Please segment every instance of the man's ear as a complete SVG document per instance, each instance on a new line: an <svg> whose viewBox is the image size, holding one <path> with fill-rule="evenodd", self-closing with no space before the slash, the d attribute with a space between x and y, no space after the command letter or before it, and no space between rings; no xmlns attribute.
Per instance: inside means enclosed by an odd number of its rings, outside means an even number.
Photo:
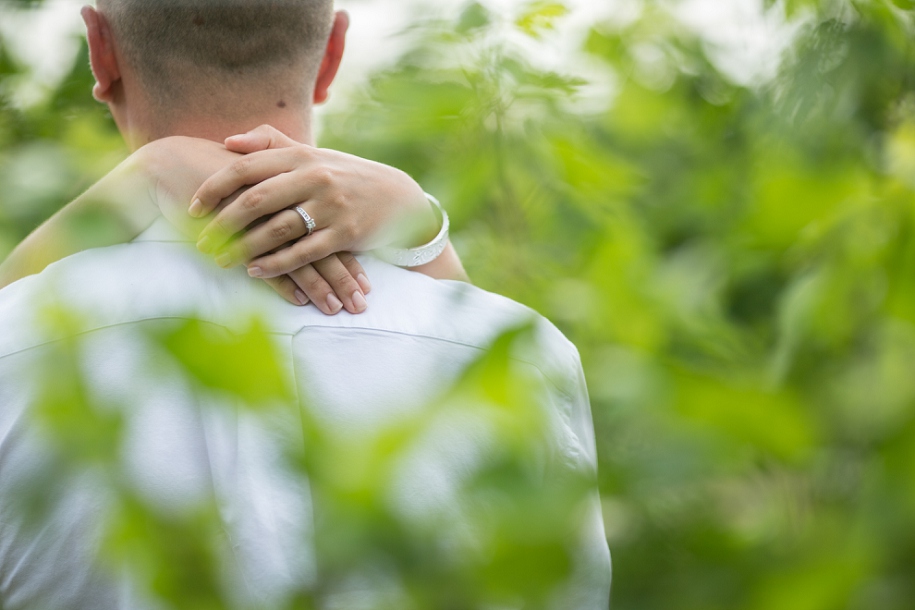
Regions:
<svg viewBox="0 0 915 610"><path fill-rule="evenodd" d="M98 102L109 103L113 101L113 87L121 78L120 72L114 48L113 38L110 27L104 16L91 6L83 6L81 14L87 29L87 36L91 69L96 81L93 90L93 96Z"/></svg>
<svg viewBox="0 0 915 610"><path fill-rule="evenodd" d="M344 11L337 11L332 30L317 78L313 100L315 104L320 104L326 101L329 95L329 89L336 75L340 65L345 47L345 39L349 24L349 15Z"/></svg>

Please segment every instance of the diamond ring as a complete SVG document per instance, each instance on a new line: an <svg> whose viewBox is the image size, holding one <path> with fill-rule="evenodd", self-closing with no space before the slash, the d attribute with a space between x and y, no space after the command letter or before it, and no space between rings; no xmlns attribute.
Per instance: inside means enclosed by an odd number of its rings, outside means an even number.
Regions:
<svg viewBox="0 0 915 610"><path fill-rule="evenodd" d="M293 209L302 217L306 225L307 230L306 237L312 235L316 227L316 223L312 217L302 208L297 206Z"/></svg>

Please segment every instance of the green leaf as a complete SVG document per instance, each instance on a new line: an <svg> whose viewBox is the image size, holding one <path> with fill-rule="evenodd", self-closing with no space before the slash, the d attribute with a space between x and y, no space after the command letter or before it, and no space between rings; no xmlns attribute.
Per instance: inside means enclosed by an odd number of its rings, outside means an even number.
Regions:
<svg viewBox="0 0 915 610"><path fill-rule="evenodd" d="M249 406L259 406L274 400L288 400L292 397L273 340L262 323L255 320L247 331L236 333L203 321L191 320L181 324L178 328L159 334L157 339L187 372L191 378L205 388L227 392L240 398Z"/></svg>
<svg viewBox="0 0 915 610"><path fill-rule="evenodd" d="M546 30L554 29L557 20L570 12L565 3L546 0L540 0L529 4L525 7L515 21L517 27L530 36L537 38Z"/></svg>
<svg viewBox="0 0 915 610"><path fill-rule="evenodd" d="M487 8L478 2L473 2L466 6L459 17L456 30L464 35L485 27L491 23L491 16Z"/></svg>

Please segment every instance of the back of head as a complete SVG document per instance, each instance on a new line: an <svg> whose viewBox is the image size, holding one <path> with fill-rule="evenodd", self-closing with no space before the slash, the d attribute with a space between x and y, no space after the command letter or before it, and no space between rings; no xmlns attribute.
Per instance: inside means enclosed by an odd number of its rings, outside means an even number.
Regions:
<svg viewBox="0 0 915 610"><path fill-rule="evenodd" d="M227 100L226 109L244 99L236 93L254 88L279 89L275 93L291 97L290 103L306 103L323 55L333 19L333 0L98 0L99 9L107 17L122 55L132 68L152 104L164 108L206 97Z"/></svg>

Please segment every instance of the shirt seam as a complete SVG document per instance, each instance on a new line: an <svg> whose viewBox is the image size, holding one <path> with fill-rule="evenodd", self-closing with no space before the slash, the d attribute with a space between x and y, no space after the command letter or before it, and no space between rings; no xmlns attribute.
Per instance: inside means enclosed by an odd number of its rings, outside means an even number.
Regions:
<svg viewBox="0 0 915 610"><path fill-rule="evenodd" d="M161 321L167 320L200 321L210 325L218 327L229 332L235 332L234 330L222 324L188 316L157 316L153 317L145 318L130 321L104 325L72 334L61 338L46 341L7 353L0 356L0 360L25 353L38 348L45 347L60 343L70 338L81 337L100 331L148 322ZM289 333L277 331L268 331L268 334L276 336L293 336Z"/></svg>
<svg viewBox="0 0 915 610"><path fill-rule="evenodd" d="M474 349L478 351L486 351L486 347L430 335L418 333L409 333L400 331L359 326L336 327L317 324L305 326L292 335L293 340L300 334L311 329L329 329L334 330L341 328L381 333L432 340ZM511 360L532 366L558 391L569 400L574 398L571 393L564 389L552 379L552 376L548 374L537 364L529 360L510 355Z"/></svg>
<svg viewBox="0 0 915 610"><path fill-rule="evenodd" d="M468 343L421 333L409 333L401 331L360 326L328 326L320 324L308 324L294 332L274 331L268 331L268 334L279 337L288 337L293 340L305 331L316 329L343 330L355 330L431 340L456 345L481 351L486 351L485 347ZM197 318L186 316L158 316L101 326L76 333L67 338L80 337L105 330L142 323L168 320L201 321ZM560 385L535 362L515 356L510 356L512 360L532 366L559 392L568 399L575 399L572 395ZM62 342L66 338L61 338L43 342L5 354L0 355L1 360L33 350ZM208 324L221 328L229 332L236 332L223 324L210 321L202 320Z"/></svg>
<svg viewBox="0 0 915 610"><path fill-rule="evenodd" d="M418 338L446 343L472 349L482 352L487 348L477 345L418 333L414 334L397 331L359 326L353 327L338 327L316 324L303 326L296 333L268 331L269 335L287 338L291 343L302 333L312 329L327 329L332 330L347 329ZM71 337L82 337L105 330L149 322L172 320L182 320L191 321L200 319L187 316L158 316L114 324L105 325L83 331L67 337L44 342L0 356L0 362L11 356L23 354L39 348L57 344ZM510 356L511 360L531 366L562 396L573 405L577 398L565 390L537 364L526 359ZM571 444L572 453L581 453L577 446L581 441L572 430L570 418L571 414L568 407L560 407L560 415L564 425L574 440ZM297 360L293 349L290 349L293 366L293 381L295 385L296 403L301 407L303 398L295 373ZM222 324L208 321L203 322L231 333L236 331ZM573 456L566 456L570 459L574 460Z"/></svg>

